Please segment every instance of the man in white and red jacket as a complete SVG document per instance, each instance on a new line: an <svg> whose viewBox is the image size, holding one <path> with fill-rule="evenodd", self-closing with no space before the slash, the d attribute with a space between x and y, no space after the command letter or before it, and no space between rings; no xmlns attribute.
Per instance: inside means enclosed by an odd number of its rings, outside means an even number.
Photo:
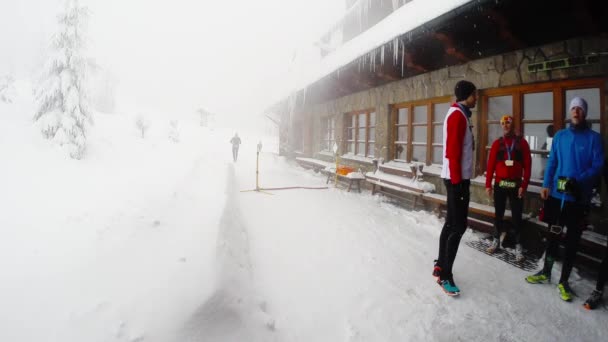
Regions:
<svg viewBox="0 0 608 342"><path fill-rule="evenodd" d="M437 282L447 294L453 296L457 295L461 292L453 280L452 267L455 260L461 238L467 227L468 208L470 197L470 182L473 172L473 163L474 141L471 120L471 108L475 107L477 101L476 86L471 82L463 80L456 83L455 90L456 102L450 107L444 120L443 131L443 165L441 175L446 186L447 198L447 213L444 225L440 236L439 247L439 255L432 274L438 278Z"/></svg>
<svg viewBox="0 0 608 342"><path fill-rule="evenodd" d="M494 238L492 243L486 252L493 254L500 246L501 237L506 235L501 228L506 206L507 198L511 207L513 228L515 232L516 250L516 261L523 261L522 249L520 240L522 221L523 198L528 186L531 174L531 155L529 145L524 138L515 134L513 117L505 114L500 121L503 131L503 136L495 140L492 144L487 165L486 176L486 191L489 197L493 196L495 209ZM492 189L492 181L495 173L494 186Z"/></svg>

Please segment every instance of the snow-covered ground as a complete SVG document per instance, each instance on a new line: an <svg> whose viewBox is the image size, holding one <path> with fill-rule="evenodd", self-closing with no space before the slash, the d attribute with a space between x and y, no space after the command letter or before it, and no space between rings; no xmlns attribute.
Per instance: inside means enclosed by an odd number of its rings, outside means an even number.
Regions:
<svg viewBox="0 0 608 342"><path fill-rule="evenodd" d="M261 187L325 186L325 177L296 167L274 153L277 141L242 132L243 144L238 162L232 163L228 140L234 131L199 127L195 120L180 120L180 142L169 141L169 121L153 121L147 138L141 140L135 127L135 116L124 114L97 114L89 138L88 157L78 162L67 158L65 152L44 140L31 124L32 99L22 98L10 104L0 104L0 275L0 341L15 341L493 341L599 341L608 336L607 309L588 312L580 306L594 284L573 272L572 286L579 295L572 304L561 302L553 285L529 285L522 280L527 273L461 244L455 267L455 279L463 292L459 298L446 297L430 275L442 222L427 212L409 212L368 193L348 193L340 189L240 192L255 188L255 146L260 139L264 145L260 158L260 183ZM476 237L467 232L464 240Z"/></svg>

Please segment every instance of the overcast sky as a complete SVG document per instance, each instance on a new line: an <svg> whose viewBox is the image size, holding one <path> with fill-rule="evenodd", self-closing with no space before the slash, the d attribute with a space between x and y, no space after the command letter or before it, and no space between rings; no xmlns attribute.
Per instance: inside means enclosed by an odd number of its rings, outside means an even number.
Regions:
<svg viewBox="0 0 608 342"><path fill-rule="evenodd" d="M344 0L80 0L91 9L89 32L91 54L100 65L111 71L119 83L121 105L125 108L153 108L162 112L187 111L203 106L222 115L253 115L259 112L282 92L279 88L296 48L313 42L332 25L344 10ZM62 9L65 0L0 0L0 43L3 51L0 57L0 75L12 74L19 78L35 76L44 57L50 37L56 30L56 16Z"/></svg>

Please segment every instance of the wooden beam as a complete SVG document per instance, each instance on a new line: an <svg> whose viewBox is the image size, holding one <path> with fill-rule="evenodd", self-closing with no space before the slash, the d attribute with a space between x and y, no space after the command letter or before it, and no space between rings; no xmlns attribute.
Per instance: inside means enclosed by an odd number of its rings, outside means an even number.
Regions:
<svg viewBox="0 0 608 342"><path fill-rule="evenodd" d="M445 53L456 58L458 60L462 62L467 62L471 60L465 54L458 50L455 43L452 35L446 33L440 32L434 32L431 37L439 41L443 44Z"/></svg>

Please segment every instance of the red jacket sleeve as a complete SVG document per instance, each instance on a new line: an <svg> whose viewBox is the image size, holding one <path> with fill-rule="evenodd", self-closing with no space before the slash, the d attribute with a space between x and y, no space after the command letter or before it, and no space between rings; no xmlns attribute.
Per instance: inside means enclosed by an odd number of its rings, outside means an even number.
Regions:
<svg viewBox="0 0 608 342"><path fill-rule="evenodd" d="M446 157L449 161L449 167L451 183L456 185L462 181L462 152L465 134L467 127L467 121L464 116L460 111L454 111L449 117L447 121L446 153Z"/></svg>
<svg viewBox="0 0 608 342"><path fill-rule="evenodd" d="M487 165L486 172L486 183L485 187L487 188L491 188L492 184L492 180L495 172L496 164L497 154L499 150L499 140L495 140L492 145L491 148Z"/></svg>
<svg viewBox="0 0 608 342"><path fill-rule="evenodd" d="M524 191L526 191L529 184L530 179L531 175L531 154L529 145L526 140L522 138L520 142L521 145L521 149L523 157L523 178L521 186Z"/></svg>

